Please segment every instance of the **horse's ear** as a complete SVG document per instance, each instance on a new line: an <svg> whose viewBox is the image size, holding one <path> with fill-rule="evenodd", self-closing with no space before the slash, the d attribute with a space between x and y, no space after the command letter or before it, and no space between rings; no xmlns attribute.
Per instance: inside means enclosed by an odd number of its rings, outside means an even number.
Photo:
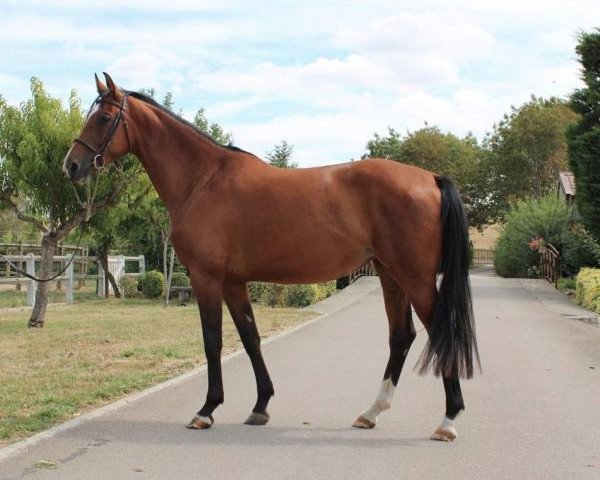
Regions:
<svg viewBox="0 0 600 480"><path fill-rule="evenodd" d="M117 100L120 99L122 94L120 90L116 85L110 76L105 72L103 72L105 78L107 83L108 89L110 92L111 96Z"/></svg>
<svg viewBox="0 0 600 480"><path fill-rule="evenodd" d="M95 79L98 93L101 97L107 93L108 89L100 80L96 73L95 75Z"/></svg>

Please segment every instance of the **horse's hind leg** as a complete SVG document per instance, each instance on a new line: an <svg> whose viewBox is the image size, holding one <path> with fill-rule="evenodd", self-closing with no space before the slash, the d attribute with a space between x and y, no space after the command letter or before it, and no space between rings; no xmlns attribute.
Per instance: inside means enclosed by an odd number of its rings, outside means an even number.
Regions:
<svg viewBox="0 0 600 480"><path fill-rule="evenodd" d="M385 370L382 384L379 392L373 404L356 419L353 426L359 428L371 428L375 426L378 416L381 412L390 408L394 392L396 387L409 349L416 335L411 313L411 308L407 296L382 265L377 264L378 271L382 287L389 326L389 340L390 356Z"/></svg>
<svg viewBox="0 0 600 480"><path fill-rule="evenodd" d="M464 408L464 404L458 374L454 374L449 376L442 375L446 400L446 409L444 419L431 436L431 440L452 441L459 435L454 425L454 421L458 415ZM418 315L426 329L429 332L437 295L434 285L427 285L431 282L413 282L410 288L410 297L413 304Z"/></svg>
<svg viewBox="0 0 600 480"><path fill-rule="evenodd" d="M249 425L265 425L270 418L267 412L267 405L274 392L272 383L261 353L260 344L260 339L247 289L246 283L224 284L224 298L246 351L249 357L256 377L258 397L252 412L245 422Z"/></svg>

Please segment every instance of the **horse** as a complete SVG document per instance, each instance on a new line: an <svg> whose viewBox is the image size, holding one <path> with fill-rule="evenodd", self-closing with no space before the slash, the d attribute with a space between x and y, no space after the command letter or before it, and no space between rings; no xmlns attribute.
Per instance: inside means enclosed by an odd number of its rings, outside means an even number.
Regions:
<svg viewBox="0 0 600 480"><path fill-rule="evenodd" d="M128 152L140 160L170 215L172 243L182 264L189 270L199 310L208 374L208 388L204 405L187 425L190 429L206 430L214 424L213 412L224 400L221 366L223 299L228 309L253 367L257 386L257 400L245 424L265 426L270 417L266 407L275 391L262 355L260 338L247 288L247 282L305 283L322 282L341 277L372 260L379 275L389 327L389 356L380 389L374 402L354 420L353 427L368 429L375 427L379 413L389 409L407 354L416 334L411 312L411 304L430 337L419 361L421 374L433 369L436 376L442 376L446 399L445 416L430 438L450 442L458 436L454 421L464 407L459 378L471 378L479 360L468 272L468 236L466 218L460 196L450 180L428 171L390 160L371 158L360 161L313 168L280 169L237 147L221 145L190 123L143 94L120 89L106 72L104 83L95 75L98 94L78 137L73 140L62 167L72 182L80 182Z"/></svg>

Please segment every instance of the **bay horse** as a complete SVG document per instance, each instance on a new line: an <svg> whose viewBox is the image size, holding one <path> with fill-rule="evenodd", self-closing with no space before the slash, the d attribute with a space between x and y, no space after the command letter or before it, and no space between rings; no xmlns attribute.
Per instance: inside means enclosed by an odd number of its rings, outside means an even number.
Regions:
<svg viewBox="0 0 600 480"><path fill-rule="evenodd" d="M443 378L447 408L442 422L430 438L447 441L456 439L455 417L464 409L459 377L472 378L475 362L479 363L468 274L468 239L466 219L460 197L450 181L425 170L381 158L315 168L279 169L238 148L219 144L192 125L143 94L121 90L105 72L105 84L96 77L98 96L89 112L79 137L75 139L64 160L64 171L76 183L130 151L138 157L170 214L173 245L182 264L189 270L199 309L208 373L208 388L205 403L187 427L206 430L214 424L213 412L224 400L221 367L222 333L222 301L226 303L252 365L257 382L257 401L245 424L263 425L268 422L267 404L275 392L261 352L259 335L247 289L247 282L307 283L327 281L341 277L373 259L379 274L389 326L389 358L379 392L373 404L356 418L353 427L374 428L379 414L389 408L407 354L416 334L411 313L411 304L430 337L419 363L423 374L431 368ZM437 273L442 279L437 287Z"/></svg>

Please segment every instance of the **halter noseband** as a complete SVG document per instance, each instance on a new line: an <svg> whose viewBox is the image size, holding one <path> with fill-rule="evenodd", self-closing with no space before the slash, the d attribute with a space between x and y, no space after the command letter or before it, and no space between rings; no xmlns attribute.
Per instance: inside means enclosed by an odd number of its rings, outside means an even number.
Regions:
<svg viewBox="0 0 600 480"><path fill-rule="evenodd" d="M104 167L104 153L110 144L120 122L122 121L125 131L128 143L129 150L131 150L131 142L129 137L129 133L125 115L127 108L127 92L122 92L123 98L121 104L109 99L105 98L106 94L98 96L91 105L88 115L88 118L94 105L105 102L115 106L119 109L117 116L114 119L107 133L101 143L99 147L95 147L87 141L79 137L75 137L74 141L88 148L94 155L92 163L97 172Z"/></svg>

